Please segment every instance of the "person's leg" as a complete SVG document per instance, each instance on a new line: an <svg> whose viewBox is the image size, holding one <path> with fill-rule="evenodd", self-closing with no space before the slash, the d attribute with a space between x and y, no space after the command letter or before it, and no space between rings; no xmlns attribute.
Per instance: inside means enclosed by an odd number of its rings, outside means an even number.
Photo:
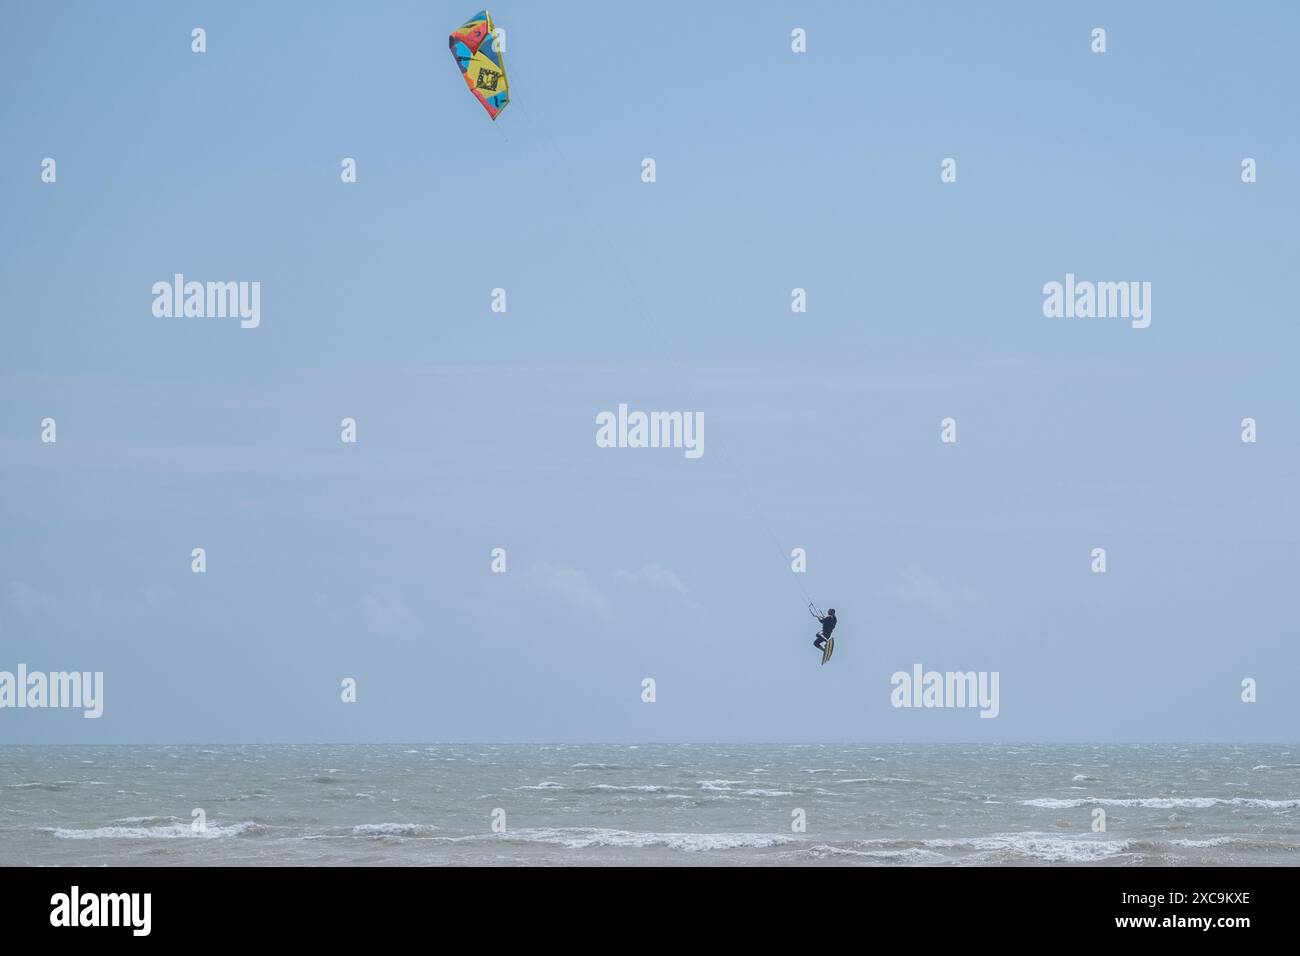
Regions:
<svg viewBox="0 0 1300 956"><path fill-rule="evenodd" d="M819 650L824 650L824 645L826 638L819 632L815 637L813 644Z"/></svg>

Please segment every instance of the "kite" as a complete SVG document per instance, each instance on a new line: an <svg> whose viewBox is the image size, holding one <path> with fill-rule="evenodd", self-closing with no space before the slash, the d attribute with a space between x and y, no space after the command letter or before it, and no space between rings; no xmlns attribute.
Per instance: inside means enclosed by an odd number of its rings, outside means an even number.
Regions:
<svg viewBox="0 0 1300 956"><path fill-rule="evenodd" d="M509 102L509 92L504 60L504 51L499 51L497 37L491 16L487 11L480 11L449 36L449 46L470 90L494 121Z"/></svg>

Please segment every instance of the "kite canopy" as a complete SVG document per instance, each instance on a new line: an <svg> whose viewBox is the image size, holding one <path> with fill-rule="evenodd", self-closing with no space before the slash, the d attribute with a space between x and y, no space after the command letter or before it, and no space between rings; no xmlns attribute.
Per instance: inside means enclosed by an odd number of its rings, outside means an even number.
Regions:
<svg viewBox="0 0 1300 956"><path fill-rule="evenodd" d="M509 93L503 53L497 51L493 22L488 11L480 11L449 36L449 46L470 90L494 121L509 102Z"/></svg>

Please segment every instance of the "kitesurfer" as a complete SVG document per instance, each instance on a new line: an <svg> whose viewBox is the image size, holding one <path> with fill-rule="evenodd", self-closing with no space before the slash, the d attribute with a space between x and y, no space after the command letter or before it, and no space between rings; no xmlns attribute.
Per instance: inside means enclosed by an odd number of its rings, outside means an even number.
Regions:
<svg viewBox="0 0 1300 956"><path fill-rule="evenodd" d="M837 623L835 608L830 608L824 616L819 614L815 607L810 606L810 611L821 623L821 631L816 635L813 643L820 651L824 651L825 641L830 638Z"/></svg>

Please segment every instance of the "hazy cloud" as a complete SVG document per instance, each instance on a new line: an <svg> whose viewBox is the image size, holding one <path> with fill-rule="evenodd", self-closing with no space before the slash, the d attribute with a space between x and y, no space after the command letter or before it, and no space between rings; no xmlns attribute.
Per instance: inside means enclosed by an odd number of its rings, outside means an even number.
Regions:
<svg viewBox="0 0 1300 956"><path fill-rule="evenodd" d="M687 595L687 589L676 573L670 569L654 564L647 564L637 571L633 572L618 569L613 572L615 577L624 582L653 589L670 591L683 595Z"/></svg>
<svg viewBox="0 0 1300 956"><path fill-rule="evenodd" d="M903 571L901 580L895 592L896 596L905 604L922 607L941 617L951 620L961 617L965 613L983 602L983 597L978 591L967 585L946 586L917 567L909 567Z"/></svg>
<svg viewBox="0 0 1300 956"><path fill-rule="evenodd" d="M532 591L558 600L581 612L602 617L612 617L614 612L612 603L581 570L565 566L537 563L529 567L521 576L525 586Z"/></svg>

